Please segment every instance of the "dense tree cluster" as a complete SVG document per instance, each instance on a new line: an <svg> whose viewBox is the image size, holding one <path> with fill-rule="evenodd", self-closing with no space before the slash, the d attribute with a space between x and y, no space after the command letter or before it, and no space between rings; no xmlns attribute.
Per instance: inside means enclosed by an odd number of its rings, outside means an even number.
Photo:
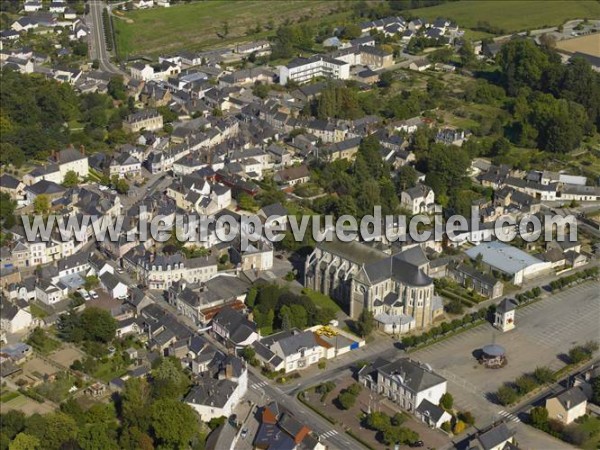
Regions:
<svg viewBox="0 0 600 450"><path fill-rule="evenodd" d="M543 150L564 153L577 147L585 135L600 128L600 75L594 72L589 64L583 58L576 58L570 63L565 65L561 63L560 56L550 48L543 46L539 47L529 40L515 40L504 45L497 58L500 66L500 80L509 95L515 97L512 107L514 122L512 126L512 140L520 146L536 146Z"/></svg>
<svg viewBox="0 0 600 450"><path fill-rule="evenodd" d="M12 163L19 166L31 158L47 158L51 150L58 150L71 143L77 146L84 145L86 149L99 150L105 149L109 143L126 143L129 137L121 130L121 121L130 112L127 106L115 108L111 96L95 93L78 95L68 83L61 83L36 75L25 75L9 70L3 70L0 97L2 108L0 115L0 163ZM71 123L76 123L84 129L70 131Z"/></svg>
<svg viewBox="0 0 600 450"><path fill-rule="evenodd" d="M320 119L336 118L343 119L355 119L365 115L360 106L356 89L351 88L342 84L335 83L330 83L322 92L321 94L313 103L308 105L312 115Z"/></svg>
<svg viewBox="0 0 600 450"><path fill-rule="evenodd" d="M301 24L299 25L282 25L277 30L272 45L271 59L291 58L299 50L311 50L314 43L314 31L308 24Z"/></svg>
<svg viewBox="0 0 600 450"><path fill-rule="evenodd" d="M318 324L326 324L335 318L335 310L325 307L318 307L309 296L296 294L276 285L263 285L256 292L256 296L247 301L249 307L253 307L254 320L265 335L274 331L295 328L301 329Z"/></svg>
<svg viewBox="0 0 600 450"><path fill-rule="evenodd" d="M85 341L107 343L114 339L117 325L116 321L109 312L95 307L85 308L85 310L79 314L74 311L61 315L58 327L60 332L61 338L67 341L79 343Z"/></svg>
<svg viewBox="0 0 600 450"><path fill-rule="evenodd" d="M338 217L345 214L362 216L368 214L373 214L373 205L381 205L383 214L392 214L398 212L399 202L395 186L391 178L389 169L383 161L380 152L380 144L376 136L367 136L361 143L354 164L344 160L338 160L331 163L316 165L315 170L315 177L320 186L332 195L319 198L314 201L312 206L314 210L323 214L332 214Z"/></svg>

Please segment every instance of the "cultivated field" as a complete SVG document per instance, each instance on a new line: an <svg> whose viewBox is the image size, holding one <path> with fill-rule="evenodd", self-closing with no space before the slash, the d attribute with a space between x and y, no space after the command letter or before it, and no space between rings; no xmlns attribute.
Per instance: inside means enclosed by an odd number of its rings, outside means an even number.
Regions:
<svg viewBox="0 0 600 450"><path fill-rule="evenodd" d="M450 2L432 7L411 10L409 14L429 19L443 17L456 21L460 27L469 29L476 28L479 22L487 22L492 26L500 28L506 33L557 26L568 20L580 18L600 18L600 3L595 1L530 1L487 0L489 1L466 1ZM476 32L474 37L481 37L487 34Z"/></svg>
<svg viewBox="0 0 600 450"><path fill-rule="evenodd" d="M598 57L600 57L600 33L598 33L561 41L557 43L557 48L565 52L570 53L579 52Z"/></svg>
<svg viewBox="0 0 600 450"><path fill-rule="evenodd" d="M275 27L286 21L296 22L307 17L312 23L334 20L342 25L347 14L338 10L339 6L338 2L323 0L284 1L254 0L248 1L214 0L187 4L175 5L169 8L158 8L115 13L114 23L116 28L118 51L122 57L144 54L157 54L177 49L198 49L223 46L237 42L261 39L275 32L269 29L271 24ZM227 34L223 37L224 29L227 21ZM258 24L261 30L255 33Z"/></svg>

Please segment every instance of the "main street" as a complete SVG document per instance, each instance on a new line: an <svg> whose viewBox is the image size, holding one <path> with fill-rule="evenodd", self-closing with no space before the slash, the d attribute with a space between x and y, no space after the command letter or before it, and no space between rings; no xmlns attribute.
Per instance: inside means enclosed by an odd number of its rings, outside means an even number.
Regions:
<svg viewBox="0 0 600 450"><path fill-rule="evenodd" d="M86 18L86 22L90 28L90 53L91 59L99 61L99 69L105 72L117 75L124 75L123 71L110 62L110 55L106 47L106 41L102 17L102 13L106 7L105 2L93 0L87 3L89 6L89 12Z"/></svg>

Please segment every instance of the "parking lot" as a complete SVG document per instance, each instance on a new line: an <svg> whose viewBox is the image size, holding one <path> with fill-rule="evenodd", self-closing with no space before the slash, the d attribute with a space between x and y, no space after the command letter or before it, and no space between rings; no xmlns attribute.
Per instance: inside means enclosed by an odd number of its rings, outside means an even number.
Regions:
<svg viewBox="0 0 600 450"><path fill-rule="evenodd" d="M517 310L515 322L516 329L503 334L487 323L414 353L410 356L431 365L433 369L448 379L448 389L453 395L458 407L475 411L482 415L495 416L500 419L502 407L492 403L490 394L494 392L504 383L513 380L523 373L532 371L539 366L547 366L554 370L559 369L565 365L564 358L566 352L574 346L599 337L598 328L600 321L600 299L596 283L588 282L547 298L541 301ZM508 365L501 369L486 369L476 361L473 352L492 342L502 345L506 350Z"/></svg>

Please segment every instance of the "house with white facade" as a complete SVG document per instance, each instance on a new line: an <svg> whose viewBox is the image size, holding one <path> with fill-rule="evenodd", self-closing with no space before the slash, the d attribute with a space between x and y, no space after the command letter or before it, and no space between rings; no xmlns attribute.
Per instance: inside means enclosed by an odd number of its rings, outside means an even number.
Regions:
<svg viewBox="0 0 600 450"><path fill-rule="evenodd" d="M435 194L431 188L423 184L417 184L415 187L404 190L401 194L400 202L402 207L408 210L412 214L429 213L434 211L435 203Z"/></svg>
<svg viewBox="0 0 600 450"><path fill-rule="evenodd" d="M32 326L33 318L26 301L22 300L10 301L2 295L0 298L0 329L6 333L11 334L27 330Z"/></svg>
<svg viewBox="0 0 600 450"><path fill-rule="evenodd" d="M393 362L380 358L362 368L358 374L359 382L369 389L387 398L400 406L404 410L415 413L423 401L427 401L434 405L438 405L443 394L447 393L447 380L436 373L429 366L407 358L402 358Z"/></svg>
<svg viewBox="0 0 600 450"><path fill-rule="evenodd" d="M312 331L301 331L297 329L291 329L274 334L264 338L259 343L268 349L282 360L282 366L287 373L297 370L303 370L314 364L318 363L319 359L323 357L323 348L318 342L315 335Z"/></svg>
<svg viewBox="0 0 600 450"><path fill-rule="evenodd" d="M214 418L229 417L246 393L248 388L248 373L245 363L240 359L233 356L229 356L215 366L215 374L200 378L199 384L193 386L183 401L197 412L203 422L207 422Z"/></svg>
<svg viewBox="0 0 600 450"><path fill-rule="evenodd" d="M279 81L281 85L287 85L288 81L292 81L300 84L308 82L317 77L324 77L334 79L349 79L350 75L350 63L322 55L316 55L309 58L296 58L286 65L280 67L279 76Z"/></svg>

